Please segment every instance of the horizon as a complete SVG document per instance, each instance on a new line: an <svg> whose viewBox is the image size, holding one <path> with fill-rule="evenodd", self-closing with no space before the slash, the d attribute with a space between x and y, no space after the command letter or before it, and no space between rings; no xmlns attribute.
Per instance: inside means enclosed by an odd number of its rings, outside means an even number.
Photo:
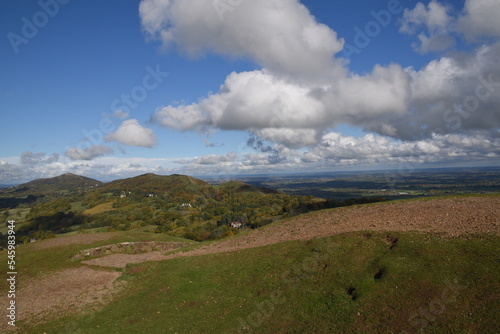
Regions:
<svg viewBox="0 0 500 334"><path fill-rule="evenodd" d="M0 79L0 108L3 118L0 127L0 185L16 185L69 172L99 180L115 180L150 173L161 175L177 174L222 179L247 175L272 175L461 168L500 167L500 4L493 0L439 0L411 1L389 0L377 3L366 0L337 3L325 0L277 0L231 1L160 0L80 2L42 0L30 2L0 2L0 32L4 37L0 45L5 56Z"/></svg>
<svg viewBox="0 0 500 334"><path fill-rule="evenodd" d="M232 178L220 178L220 174L208 175L191 175L174 173L172 174L158 174L149 172L130 176L123 178L101 179L97 179L84 175L77 174L69 172L52 177L31 179L21 183L13 184L0 183L0 189L8 188L17 186L37 180L50 179L66 175L71 175L85 177L104 183L109 183L114 181L132 178L150 174L157 176L171 176L176 175L192 177L202 180L210 184L210 180L215 180L217 184L232 181L239 181L240 179L246 179L256 177L264 177L269 178L278 177L301 177L328 176L347 174L371 174L369 173L378 174L392 172L402 178L405 177L409 177L414 173L434 171L438 171L489 170L500 170L500 166L482 166L480 167L432 167L412 169L411 171L391 170L364 170L352 171L348 170L342 171L332 171L297 173L292 172L290 173L260 174L243 174L237 175L241 178L236 177Z"/></svg>

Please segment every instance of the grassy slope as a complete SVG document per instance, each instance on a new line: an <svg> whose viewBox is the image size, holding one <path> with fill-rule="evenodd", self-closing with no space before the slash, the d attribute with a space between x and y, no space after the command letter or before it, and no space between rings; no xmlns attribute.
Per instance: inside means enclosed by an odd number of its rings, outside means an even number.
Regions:
<svg viewBox="0 0 500 334"><path fill-rule="evenodd" d="M125 232L113 233L114 237L107 240L98 241L90 244L77 244L53 247L41 250L36 248L36 243L31 243L17 247L16 252L16 265L19 276L19 281L18 283L21 287L23 283L23 277L35 277L59 270L78 267L82 265L77 262L70 259L81 250L96 247L122 242L149 241L173 241L192 242L192 241L163 234L157 234L135 230L131 230ZM1 258L6 260L0 263L0 268L1 272L7 272L7 251L0 251ZM0 286L0 292L4 297L5 285Z"/></svg>
<svg viewBox="0 0 500 334"><path fill-rule="evenodd" d="M129 266L123 278L133 286L96 314L66 317L36 328L24 323L25 333L294 333L415 333L424 328L428 333L493 333L499 325L497 314L500 308L498 294L500 286L497 279L500 275L497 256L499 248L498 236L488 235L445 239L437 236L414 233L391 233L358 232L307 241L295 241L236 252L175 259ZM55 250L50 250L52 266L68 266L67 256L61 247L58 257ZM41 252L29 255L20 253L19 257L32 258L33 262L22 266L36 265L35 258L46 256ZM88 246L70 246L71 252ZM33 271L45 269L37 266Z"/></svg>

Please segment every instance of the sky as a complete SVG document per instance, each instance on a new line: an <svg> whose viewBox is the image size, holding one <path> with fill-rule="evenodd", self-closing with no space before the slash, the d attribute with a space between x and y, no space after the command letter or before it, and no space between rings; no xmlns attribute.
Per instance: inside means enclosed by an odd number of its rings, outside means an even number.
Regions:
<svg viewBox="0 0 500 334"><path fill-rule="evenodd" d="M177 173L219 179L235 178L244 174L300 173L392 169L397 170L433 167L500 166L500 2L496 0L437 0L417 2L412 0L350 1L308 0L27 0L0 2L0 184L15 184L71 172L105 181L148 173L167 175Z"/></svg>

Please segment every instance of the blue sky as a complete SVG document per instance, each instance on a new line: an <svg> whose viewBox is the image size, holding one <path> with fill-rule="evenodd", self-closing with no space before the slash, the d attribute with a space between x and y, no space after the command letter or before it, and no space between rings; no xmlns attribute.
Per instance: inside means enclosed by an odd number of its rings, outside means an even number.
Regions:
<svg viewBox="0 0 500 334"><path fill-rule="evenodd" d="M260 173L396 168L410 164L415 167L438 166L499 166L500 65L499 26L500 4L493 0L443 1L367 1L334 2L323 0L242 1L164 0L120 1L41 0L37 1L3 1L0 5L1 58L0 105L2 120L0 124L0 184L10 184L71 172L105 180L145 173L236 176L240 173ZM457 105L470 108L460 114Z"/></svg>

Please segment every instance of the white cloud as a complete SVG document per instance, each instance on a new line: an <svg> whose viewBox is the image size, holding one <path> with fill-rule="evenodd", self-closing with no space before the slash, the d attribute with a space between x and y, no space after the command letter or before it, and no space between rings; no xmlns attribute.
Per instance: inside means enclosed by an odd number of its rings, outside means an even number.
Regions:
<svg viewBox="0 0 500 334"><path fill-rule="evenodd" d="M266 139L285 144L291 147L309 146L315 142L323 131L342 122L358 123L362 120L374 119L383 115L397 115L405 112L409 89L409 75L397 65L386 67L376 66L371 74L364 76L353 75L328 85L308 85L277 77L264 71L233 73L228 76L219 94L213 94L198 103L185 106L168 106L161 109L154 115L154 120L164 126L179 130L205 130L209 128L216 128L226 130L250 130Z"/></svg>
<svg viewBox="0 0 500 334"><path fill-rule="evenodd" d="M30 151L26 151L21 154L20 159L21 164L36 165L36 164L45 163L49 163L60 160L59 159L59 154L54 152L51 156L47 157L45 153L34 153Z"/></svg>
<svg viewBox="0 0 500 334"><path fill-rule="evenodd" d="M107 157L98 157L91 160L72 160L68 157L62 157L57 161L53 161L49 163L33 164L20 164L20 157L16 159L10 157L6 161L0 160L0 183L11 184L17 184L30 181L39 178L45 178L54 177L66 173L72 173L89 177L104 181L108 181L120 178L131 177L146 173L153 173L165 175L181 172L175 165L174 159L148 158L129 158Z"/></svg>
<svg viewBox="0 0 500 334"><path fill-rule="evenodd" d="M263 128L252 132L264 140L270 141L281 144L287 147L292 148L298 148L306 146L311 146L316 145L321 134L321 132L316 129L301 129L279 128Z"/></svg>
<svg viewBox="0 0 500 334"><path fill-rule="evenodd" d="M445 6L434 0L426 6L422 3L418 2L414 9L405 9L401 22L400 31L408 34L412 34L421 29L426 29L418 33L418 38L420 43L414 43L414 49L421 53L426 53L434 51L440 51L445 50L454 45L455 41L450 34L450 26L453 21L453 17L449 16L450 8Z"/></svg>
<svg viewBox="0 0 500 334"><path fill-rule="evenodd" d="M330 168L357 166L368 166L372 168L382 168L403 166L422 167L429 163L454 163L460 161L495 161L500 155L500 139L493 139L484 134L467 135L435 135L427 139L403 142L389 139L383 136L368 134L358 138L334 132L328 132L323 135L319 144L306 151L293 150L281 145L267 146L261 142L257 146L255 137L249 145L253 146L256 152L231 152L229 160L226 155L208 155L200 158L179 160L184 166L184 172L197 174L210 173L215 173L231 175L248 172L288 170L318 170L325 167Z"/></svg>
<svg viewBox="0 0 500 334"><path fill-rule="evenodd" d="M312 146L317 142L323 132L340 124L345 123L384 135L401 139L413 139L431 136L432 132L452 132L474 130L491 130L500 126L500 110L496 107L500 100L500 74L498 60L500 56L500 43L492 46L484 46L470 54L459 54L455 57L445 57L432 61L418 72L411 68L403 69L398 65L376 66L371 73L363 75L353 75L325 84L300 84L282 77L278 78L265 71L256 71L230 74L219 92L191 105L168 106L161 109L154 115L154 120L163 126L179 130L207 131L213 129L250 131L262 138L294 148ZM456 107L471 108L467 104L478 102L472 112L458 113Z"/></svg>
<svg viewBox="0 0 500 334"><path fill-rule="evenodd" d="M321 144L308 152L303 154L302 159L305 163L315 164L322 162L334 165L354 164L359 165L372 165L370 166L410 163L416 166L421 164L437 162L452 162L457 156L469 161L480 159L488 160L487 155L492 154L497 157L500 152L500 139L492 139L480 134L470 136L452 135L435 135L431 138L423 140L402 142L393 141L383 137L370 134L357 138L332 132L324 135Z"/></svg>
<svg viewBox="0 0 500 334"><path fill-rule="evenodd" d="M457 23L459 31L463 33L469 41L479 37L483 36L500 38L500 4L498 0L466 0L463 13L459 18Z"/></svg>
<svg viewBox="0 0 500 334"><path fill-rule="evenodd" d="M407 159L430 162L460 156L477 156L464 147L463 143L478 140L479 134L489 141L488 147L494 150L495 137L494 130L500 128L500 43L493 40L468 52L453 52L431 61L421 69L403 68L399 64L376 65L371 72L362 75L348 72L341 60L334 58L344 44L331 29L318 23L297 0L244 1L225 13L222 21L210 2L191 0L142 0L141 18L144 30L150 35L193 56L208 52L234 57L247 56L261 66L259 70L229 74L219 91L191 104L169 105L158 109L152 119L163 126L182 131L212 132L216 130L243 130L255 136L252 146L258 152L230 162L219 156L210 155L192 162L196 165L217 165L230 163L241 168L255 168L259 166L283 166L295 163L330 161L336 164L395 162ZM460 19L452 7L434 0L425 5L419 2L413 9L404 11L400 31L417 35L418 41L415 47L421 53L448 50L462 33L460 28L477 19L486 8L491 12L497 12L500 6L488 1L467 1ZM360 139L337 136L329 131L343 122L376 134ZM494 23L488 19L481 31L495 37ZM464 140L453 139L450 134L456 135ZM308 148L300 154L296 150ZM492 152L480 151L486 156Z"/></svg>
<svg viewBox="0 0 500 334"><path fill-rule="evenodd" d="M136 119L131 119L123 122L120 126L115 132L110 134L106 136L106 141L116 141L122 144L131 146L148 147L152 147L156 144L157 140L153 130L142 126L139 123Z"/></svg>
<svg viewBox="0 0 500 334"><path fill-rule="evenodd" d="M202 165L217 165L225 163L232 162L236 160L237 156L234 152L229 152L229 153L222 155L211 154L209 155L205 155L201 157L195 157L191 159L183 159L178 161L178 163L185 165L185 164Z"/></svg>
<svg viewBox="0 0 500 334"><path fill-rule="evenodd" d="M0 183L18 183L25 182L38 178L54 177L69 172L102 180L109 180L134 176L150 172L164 175L176 173L191 175L218 175L222 179L233 179L242 173L306 170L314 170L357 167L382 168L390 167L395 168L403 166L414 168L424 167L427 163L484 162L496 162L500 156L500 136L493 138L485 132L468 135L451 134L447 135L434 135L430 138L419 140L402 142L378 135L368 134L358 138L334 132L327 132L321 138L319 144L306 150L294 150L278 144L269 147L254 136L246 143L254 148L255 152L239 151L218 155L213 154L200 157L179 159L163 159L100 157L87 161L74 161L64 157L51 163L28 164L20 164L21 158L11 158L0 160Z"/></svg>
<svg viewBox="0 0 500 334"><path fill-rule="evenodd" d="M414 33L419 26L424 26L430 30L446 29L451 22L452 18L448 15L449 9L438 2L433 0L426 6L419 1L413 10L405 9L402 20L401 31L407 33Z"/></svg>
<svg viewBox="0 0 500 334"><path fill-rule="evenodd" d="M405 9L401 23L400 31L409 34L414 34L418 32L418 37L419 43L414 43L414 47L418 52L423 53L446 50L455 44L454 34L457 37L465 37L468 42L476 43L484 37L496 39L500 36L500 4L497 0L466 0L463 9L459 15L454 15L451 7L433 0L426 6L422 3L418 3L413 10Z"/></svg>
<svg viewBox="0 0 500 334"><path fill-rule="evenodd" d="M111 116L120 119L125 119L131 116L126 112L122 110L116 110L116 112L115 110Z"/></svg>
<svg viewBox="0 0 500 334"><path fill-rule="evenodd" d="M383 135L406 140L428 137L434 132L450 132L476 130L490 130L499 126L498 108L494 106L500 96L500 91L496 85L500 80L499 72L500 44L485 45L469 53L457 53L431 61L422 70L404 69L396 64L385 66L376 65L371 73L361 75L339 71L326 77L309 70L309 63L319 64L327 72L340 63L333 58L341 44L332 30L329 34L336 39L326 39L328 47L324 48L311 41L321 40L327 28L318 23L297 0L276 1L244 1L238 6L225 14L221 21L211 3L192 0L153 1L143 0L144 12L141 17L144 28L150 34L158 36L168 30L169 42L182 50L196 53L208 50L221 54L233 56L239 52L249 55L262 66L261 70L229 74L218 93L212 94L196 103L161 107L152 119L165 127L183 131L243 130L251 132L263 139L294 148L315 146L324 132L344 123ZM447 44L447 36L456 19L452 15L452 8L432 0L427 6L420 3L404 13L401 30L408 33L423 28L421 51L436 50ZM488 88L488 96L480 101L472 114L450 115L457 104L464 104L466 96L474 98L478 89L483 91ZM284 22L278 10L297 21ZM160 6L158 12L148 14L155 3ZM489 87L481 87L481 77L490 82ZM297 75L297 69L303 69L307 75ZM302 58L305 53L311 58L306 62ZM326 53L330 60L326 63L322 60ZM279 69L272 62L283 64ZM297 53L296 47L306 50Z"/></svg>
<svg viewBox="0 0 500 334"><path fill-rule="evenodd" d="M100 145L93 145L89 147L82 149L83 148L72 147L68 149L64 154L72 160L92 160L98 157L113 153L113 149L106 146Z"/></svg>
<svg viewBox="0 0 500 334"><path fill-rule="evenodd" d="M298 76L302 78L315 78L341 71L341 67L332 56L343 48L343 40L339 40L336 33L325 25L318 23L305 6L296 0L261 0L243 1L221 19L216 9L215 1L185 0L143 0L139 7L142 26L149 36L161 39L164 45L175 45L182 51L192 56L197 56L208 51L229 56L249 58L275 73Z"/></svg>

